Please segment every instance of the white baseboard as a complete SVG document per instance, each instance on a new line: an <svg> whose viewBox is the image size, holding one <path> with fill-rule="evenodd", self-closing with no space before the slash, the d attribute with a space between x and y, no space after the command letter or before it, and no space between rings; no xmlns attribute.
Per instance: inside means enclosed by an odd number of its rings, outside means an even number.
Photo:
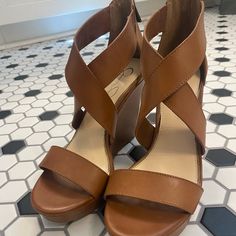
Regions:
<svg viewBox="0 0 236 236"><path fill-rule="evenodd" d="M92 15L100 9L95 10L59 16L41 19L23 22L6 25L0 26L0 50L13 47L25 45L30 43L34 43L55 38L73 35L76 30ZM165 2L165 0L145 0L137 2L137 7L139 11L141 16L145 18L150 15L161 7Z"/></svg>
<svg viewBox="0 0 236 236"><path fill-rule="evenodd" d="M34 42L38 42L57 37L61 37L66 36L70 34L73 34L75 30L81 26L89 17L98 10L92 10L94 11L83 12L47 18L29 21L0 26L0 49L3 49L23 45L28 44Z"/></svg>
<svg viewBox="0 0 236 236"><path fill-rule="evenodd" d="M25 46L30 44L37 43L50 40L64 38L68 36L74 37L73 36L76 32L76 30L74 30L72 31L65 32L44 36L40 36L36 38L31 38L23 40L10 43L5 43L1 44L0 42L0 51L6 49L8 49L18 47Z"/></svg>

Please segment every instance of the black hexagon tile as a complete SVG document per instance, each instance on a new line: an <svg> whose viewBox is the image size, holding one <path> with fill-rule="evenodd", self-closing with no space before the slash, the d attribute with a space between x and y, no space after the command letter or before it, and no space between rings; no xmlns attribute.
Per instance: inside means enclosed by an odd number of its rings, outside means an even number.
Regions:
<svg viewBox="0 0 236 236"><path fill-rule="evenodd" d="M212 94L213 94L220 97L224 97L231 96L232 95L232 91L231 91L227 89L214 89L212 90Z"/></svg>
<svg viewBox="0 0 236 236"><path fill-rule="evenodd" d="M18 80L23 80L29 77L28 75L20 75L16 77L13 79L17 81Z"/></svg>
<svg viewBox="0 0 236 236"><path fill-rule="evenodd" d="M19 65L17 64L11 64L5 67L8 69L13 68L15 68Z"/></svg>
<svg viewBox="0 0 236 236"><path fill-rule="evenodd" d="M7 55L9 56L2 56L0 59L8 59L12 57L13 56Z"/></svg>
<svg viewBox="0 0 236 236"><path fill-rule="evenodd" d="M54 74L56 75L52 75L48 78L51 80L55 80L63 78L63 75L61 74Z"/></svg>
<svg viewBox="0 0 236 236"><path fill-rule="evenodd" d="M73 97L73 95L72 91L68 91L66 94L67 97Z"/></svg>
<svg viewBox="0 0 236 236"><path fill-rule="evenodd" d="M11 115L12 113L12 111L10 110L4 110L0 111L0 119L4 119Z"/></svg>
<svg viewBox="0 0 236 236"><path fill-rule="evenodd" d="M90 56L94 54L94 52L86 52L82 53L82 56Z"/></svg>
<svg viewBox="0 0 236 236"><path fill-rule="evenodd" d="M154 41L153 44L155 45L157 45L161 42L159 41Z"/></svg>
<svg viewBox="0 0 236 236"><path fill-rule="evenodd" d="M28 48L20 48L19 51L24 51L28 50Z"/></svg>
<svg viewBox="0 0 236 236"><path fill-rule="evenodd" d="M31 55L29 55L25 58L34 58L38 56L39 55L33 54Z"/></svg>
<svg viewBox="0 0 236 236"><path fill-rule="evenodd" d="M57 53L59 54L55 54L54 57L61 57L65 55L64 53Z"/></svg>
<svg viewBox="0 0 236 236"><path fill-rule="evenodd" d="M44 47L43 50L48 50L54 48L51 46L46 46L48 47Z"/></svg>
<svg viewBox="0 0 236 236"><path fill-rule="evenodd" d="M98 43L100 44L96 44L95 47L102 47L106 45L103 43Z"/></svg>
<svg viewBox="0 0 236 236"><path fill-rule="evenodd" d="M17 206L20 214L21 216L26 215L31 215L38 214L33 208L31 204L31 193L29 192L28 194L24 196L21 200L17 202Z"/></svg>
<svg viewBox="0 0 236 236"><path fill-rule="evenodd" d="M226 23L228 21L224 20L220 20L216 22L222 23Z"/></svg>
<svg viewBox="0 0 236 236"><path fill-rule="evenodd" d="M220 28L227 28L229 26L223 25L220 25L216 27Z"/></svg>
<svg viewBox="0 0 236 236"><path fill-rule="evenodd" d="M227 150L223 149L212 149L207 152L206 159L212 163L216 166L220 167L227 166L234 166L236 161L236 155L235 155Z"/></svg>
<svg viewBox="0 0 236 236"><path fill-rule="evenodd" d="M229 40L224 38L218 38L220 39L216 39L216 41L221 42L227 42Z"/></svg>
<svg viewBox="0 0 236 236"><path fill-rule="evenodd" d="M144 147L140 146L137 146L133 148L129 154L129 156L135 161L139 161L143 156L144 158L144 156L147 152L147 151Z"/></svg>
<svg viewBox="0 0 236 236"><path fill-rule="evenodd" d="M56 41L57 43L66 42L66 40L64 39L60 39Z"/></svg>
<svg viewBox="0 0 236 236"><path fill-rule="evenodd" d="M222 35L228 34L229 33L224 31L220 31L218 32L217 33L217 34Z"/></svg>
<svg viewBox="0 0 236 236"><path fill-rule="evenodd" d="M39 116L40 120L52 120L56 118L59 114L57 111L48 111L43 113Z"/></svg>
<svg viewBox="0 0 236 236"><path fill-rule="evenodd" d="M147 118L149 121L150 122L153 124L157 123L156 122L156 113L150 113Z"/></svg>
<svg viewBox="0 0 236 236"><path fill-rule="evenodd" d="M236 215L235 215L225 207L214 207L210 208L206 208L202 217L201 222L214 236L235 236L236 234Z"/></svg>
<svg viewBox="0 0 236 236"><path fill-rule="evenodd" d="M48 63L40 63L35 66L37 67L44 67L48 66Z"/></svg>
<svg viewBox="0 0 236 236"><path fill-rule="evenodd" d="M228 115L224 113L214 113L216 114L211 114L209 120L217 124L218 125L223 125L232 124L234 119L233 117Z"/></svg>
<svg viewBox="0 0 236 236"><path fill-rule="evenodd" d="M225 47L217 47L214 49L221 51L226 51L230 49L226 47Z"/></svg>
<svg viewBox="0 0 236 236"><path fill-rule="evenodd" d="M24 94L26 97L30 97L39 95L41 92L40 90L33 90L29 91Z"/></svg>
<svg viewBox="0 0 236 236"><path fill-rule="evenodd" d="M229 58L223 57L218 57L220 58L216 58L215 61L222 62L228 62L231 60Z"/></svg>
<svg viewBox="0 0 236 236"><path fill-rule="evenodd" d="M2 153L6 155L9 154L15 154L25 147L26 146L24 140L14 140L12 141L11 141L6 144L2 147Z"/></svg>
<svg viewBox="0 0 236 236"><path fill-rule="evenodd" d="M213 74L220 77L226 77L231 76L231 73L226 71L215 71Z"/></svg>

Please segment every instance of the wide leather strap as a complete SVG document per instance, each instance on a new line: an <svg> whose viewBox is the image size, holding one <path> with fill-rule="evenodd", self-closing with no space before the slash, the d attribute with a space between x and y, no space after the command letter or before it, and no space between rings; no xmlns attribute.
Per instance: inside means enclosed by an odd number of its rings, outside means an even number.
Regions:
<svg viewBox="0 0 236 236"><path fill-rule="evenodd" d="M85 23L76 34L73 45L65 71L67 82L75 97L79 104L84 107L87 112L112 136L114 135L116 127L117 115L116 107L104 89L108 85L117 77L128 64L135 53L138 45L138 40L139 30L137 26L135 5L133 0L125 1L127 3L121 4L116 0L114 0L109 7L105 8L96 14ZM104 51L87 66L80 53L81 49L82 49L96 39L111 30L111 40L106 50ZM118 24L111 23L112 15L110 14L118 14L121 18Z"/></svg>
<svg viewBox="0 0 236 236"><path fill-rule="evenodd" d="M206 41L204 29L204 5L201 1L201 8L194 28L190 34L173 50L165 56L163 56L151 46L150 40L158 34L165 31L168 10L168 6L164 7L151 18L145 30L144 35L141 61L145 83L143 91L142 99L136 134L139 141L142 144L147 148L149 148L156 129L147 121L146 117L155 107L159 107L162 102L168 107L188 126L195 136L202 148L202 152L204 152L205 140L205 131L206 121L201 107L201 103L195 95L187 82L197 71L206 65L205 53L206 49ZM205 68L201 69L203 76L205 77ZM201 83L205 82L203 77Z"/></svg>
<svg viewBox="0 0 236 236"><path fill-rule="evenodd" d="M114 197L126 197L143 200L156 203L163 204L169 206L174 207L192 214L195 210L202 194L203 190L200 186L187 180L169 175L158 173L139 170L134 170L117 170L111 174L108 183L105 194L105 198Z"/></svg>
<svg viewBox="0 0 236 236"><path fill-rule="evenodd" d="M61 176L65 178L76 185L80 186L83 189L89 194L96 198L100 197L104 190L108 179L108 175L102 170L95 165L90 162L82 157L68 150L55 146L53 146L49 151L46 156L40 164L40 168L46 171L50 171Z"/></svg>

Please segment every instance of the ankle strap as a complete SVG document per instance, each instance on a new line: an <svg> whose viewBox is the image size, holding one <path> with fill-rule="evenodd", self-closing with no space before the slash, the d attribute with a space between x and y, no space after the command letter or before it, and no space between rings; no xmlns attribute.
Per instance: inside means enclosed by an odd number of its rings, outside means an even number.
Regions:
<svg viewBox="0 0 236 236"><path fill-rule="evenodd" d="M136 20L136 10L133 0L126 1L130 3L129 10L119 5L119 1L114 0L110 6L102 10L89 19L79 30L76 34L70 56L65 71L67 82L76 99L95 120L113 137L115 132L116 125L117 113L115 106L105 90L105 87L113 81L122 71L128 64L134 55L136 50L139 46L137 37L140 33ZM104 51L88 65L86 65L80 54L80 50L102 35L110 31L112 32L110 42L106 50ZM110 15L115 12L125 19L120 19L120 23L116 26L111 21L116 21Z"/></svg>

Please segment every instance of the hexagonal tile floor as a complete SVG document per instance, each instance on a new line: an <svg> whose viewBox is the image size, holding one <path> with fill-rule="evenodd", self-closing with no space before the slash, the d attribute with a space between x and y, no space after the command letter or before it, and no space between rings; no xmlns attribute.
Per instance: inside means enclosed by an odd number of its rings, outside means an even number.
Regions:
<svg viewBox="0 0 236 236"><path fill-rule="evenodd" d="M41 173L37 166L40 162L51 145L65 146L71 138L74 132L70 125L73 109L73 96L67 86L64 76L64 69L71 47L72 37L54 40L13 49L0 51L0 179L0 235L11 236L21 235L28 236L40 235L45 236L77 235L88 236L101 236L108 235L103 223L103 208L78 221L68 224L59 224L48 221L33 210L30 201L30 192ZM203 236L207 235L224 236L236 236L236 106L236 16L222 16L218 14L216 9L206 9L206 29L208 40L207 54L209 61L209 73L205 87L203 108L207 119L207 151L203 161L203 186L205 191L199 204L189 224L180 236ZM142 157L146 151L134 140L122 149L114 160L116 168L127 168ZM107 46L107 35L100 38L85 49L82 54L86 62L90 61ZM160 39L155 39L152 45L157 46ZM149 114L149 118L152 123L155 115Z"/></svg>

